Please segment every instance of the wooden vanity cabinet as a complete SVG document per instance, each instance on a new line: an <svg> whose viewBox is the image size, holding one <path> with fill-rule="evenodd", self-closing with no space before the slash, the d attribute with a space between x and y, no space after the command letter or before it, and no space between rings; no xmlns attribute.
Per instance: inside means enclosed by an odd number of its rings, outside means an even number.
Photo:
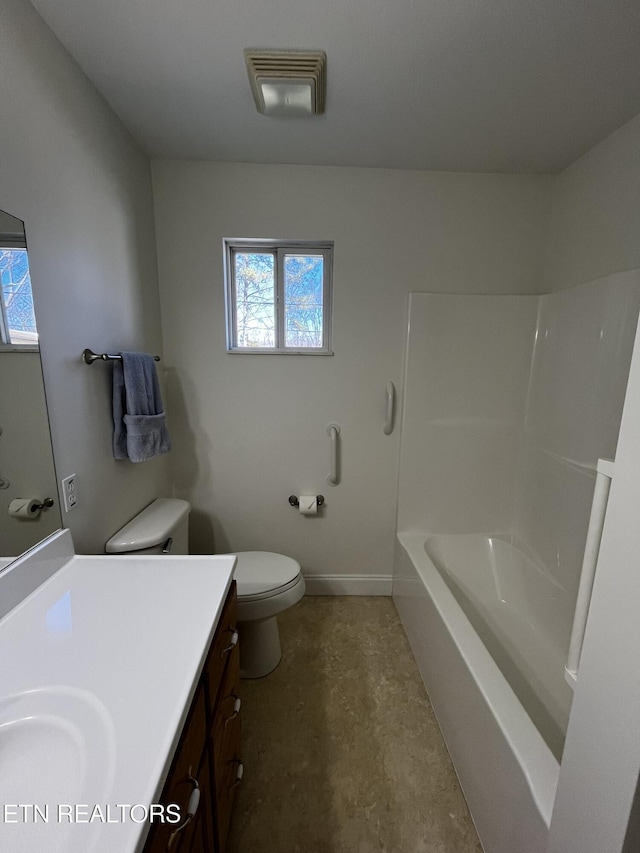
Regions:
<svg viewBox="0 0 640 853"><path fill-rule="evenodd" d="M216 852L221 853L225 850L235 791L241 781L243 768L240 757L239 648L236 626L237 597L235 593L227 600L220 624L204 669L205 682L207 686L208 724L208 739L215 801L214 808L215 818L214 831Z"/></svg>
<svg viewBox="0 0 640 853"><path fill-rule="evenodd" d="M178 803L183 819L187 814L187 806L196 784L200 789L200 802L194 817L178 833L176 824L153 824L142 853L224 853L235 792L242 778L240 751L239 651L236 617L236 585L233 581L193 699L160 801L164 805Z"/></svg>

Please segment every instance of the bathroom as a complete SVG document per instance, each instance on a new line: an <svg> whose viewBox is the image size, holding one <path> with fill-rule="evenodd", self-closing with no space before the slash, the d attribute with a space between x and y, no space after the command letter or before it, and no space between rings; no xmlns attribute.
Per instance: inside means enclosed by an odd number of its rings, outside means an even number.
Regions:
<svg viewBox="0 0 640 853"><path fill-rule="evenodd" d="M601 70L606 61L596 49L598 29L611 56L631 54L626 78L612 76L604 89L610 112L586 100L565 124L579 125L595 112L601 116L571 155L558 144L554 163L543 167L523 156L514 166L497 130L482 137L495 145L494 157L461 147L458 164L445 158L446 138L428 166L412 151L399 168L385 148L363 150L360 160L337 166L324 157L315 126L293 125L301 143L289 140L281 154L259 160L247 149L195 150L207 127L190 129L192 151L179 159L134 121L127 130L27 0L3 0L0 12L0 87L4 117L0 146L0 207L25 222L35 297L56 477L77 476L78 505L63 517L79 553L100 553L111 535L158 495L174 495L191 501L191 552L264 549L289 554L302 563L309 595L390 596L392 589L408 298L411 292L480 295L540 295L640 268L640 130L637 56L631 47L634 17L624 18L622 4L590 3L592 63ZM640 674L632 652L640 640L633 610L639 599L635 524L630 520L639 481L633 436L639 393L637 367L632 371L616 462L625 453L607 519L611 570L601 584L585 642L585 679L577 689L552 823L552 851L607 853L634 849L627 828L640 767L640 739L624 737L637 717ZM227 355L225 343L223 238L265 237L334 241L333 358L275 358ZM159 354L174 447L170 454L139 466L118 463L111 456L110 372L107 365L85 366L78 357L86 346L98 352L134 349ZM245 125L268 138L269 120L254 114L241 49L258 43L297 47L302 33L256 16L228 60L247 98ZM345 76L354 69L323 41L323 23L313 16L316 29L302 42L327 49L329 63L327 120L343 63ZM318 491L327 499L319 518L303 518L287 503L289 494ZM329 487L327 423L340 423L340 485ZM452 12L451 26L467 45L477 22L463 3ZM411 117L385 113L369 92L376 135L388 124L410 127ZM392 434L383 433L388 381L399 391ZM169 100L183 98L180 79L166 81ZM346 33L359 34L357 16L342 23ZM522 150L535 129L533 119L523 128ZM571 14L557 36L569 38ZM149 157L133 139L144 137ZM571 69L560 63L559 79ZM605 796L610 807L595 809ZM82 67L89 57L75 54Z"/></svg>

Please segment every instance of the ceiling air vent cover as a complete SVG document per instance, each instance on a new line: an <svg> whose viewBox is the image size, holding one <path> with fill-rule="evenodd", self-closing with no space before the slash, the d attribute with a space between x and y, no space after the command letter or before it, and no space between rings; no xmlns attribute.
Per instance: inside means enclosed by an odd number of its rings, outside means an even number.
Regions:
<svg viewBox="0 0 640 853"><path fill-rule="evenodd" d="M302 116L325 113L326 76L326 54L322 51L300 50L269 50L245 49L244 53L253 95L258 111L267 115Z"/></svg>

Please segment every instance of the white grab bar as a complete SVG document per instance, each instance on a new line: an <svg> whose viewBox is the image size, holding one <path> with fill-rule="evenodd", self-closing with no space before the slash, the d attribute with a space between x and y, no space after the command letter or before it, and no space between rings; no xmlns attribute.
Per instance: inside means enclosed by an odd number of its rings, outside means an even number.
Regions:
<svg viewBox="0 0 640 853"><path fill-rule="evenodd" d="M574 689L577 682L577 676L594 580L611 481L614 471L614 463L609 460L598 459L596 480L583 561L567 662L565 668L565 680Z"/></svg>
<svg viewBox="0 0 640 853"><path fill-rule="evenodd" d="M393 382L388 382L386 388L386 413L385 424L383 428L384 434L387 435L391 434L394 424L395 392L395 387Z"/></svg>
<svg viewBox="0 0 640 853"><path fill-rule="evenodd" d="M336 424L329 424L327 427L327 432L330 438L330 473L327 479L328 484L334 486L338 485L338 436L340 432L340 426Z"/></svg>

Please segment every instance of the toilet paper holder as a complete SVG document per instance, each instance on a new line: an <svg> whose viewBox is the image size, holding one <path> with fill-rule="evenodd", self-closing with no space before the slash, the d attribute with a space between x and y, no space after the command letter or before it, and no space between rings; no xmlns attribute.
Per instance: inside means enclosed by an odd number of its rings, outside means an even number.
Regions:
<svg viewBox="0 0 640 853"><path fill-rule="evenodd" d="M297 495L290 495L288 499L289 504L293 507L299 507L299 502ZM325 499L323 495L317 495L316 497L317 505L320 506L324 504Z"/></svg>
<svg viewBox="0 0 640 853"><path fill-rule="evenodd" d="M46 508L50 508L54 506L54 500L51 498L45 498L43 502L35 506L39 510L45 509Z"/></svg>

